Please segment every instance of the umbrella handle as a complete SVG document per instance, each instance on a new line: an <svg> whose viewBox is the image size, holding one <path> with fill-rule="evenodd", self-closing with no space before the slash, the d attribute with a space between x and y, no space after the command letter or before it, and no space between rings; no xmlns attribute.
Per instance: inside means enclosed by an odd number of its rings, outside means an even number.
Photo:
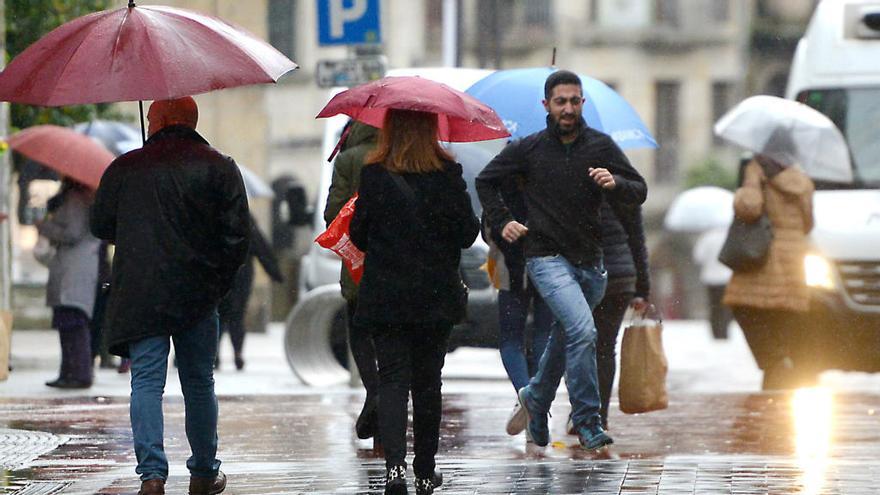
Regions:
<svg viewBox="0 0 880 495"><path fill-rule="evenodd" d="M142 139L142 144L145 144L146 137L145 136L144 111L143 104L143 100L139 100L139 111L140 119L139 119L141 131Z"/></svg>

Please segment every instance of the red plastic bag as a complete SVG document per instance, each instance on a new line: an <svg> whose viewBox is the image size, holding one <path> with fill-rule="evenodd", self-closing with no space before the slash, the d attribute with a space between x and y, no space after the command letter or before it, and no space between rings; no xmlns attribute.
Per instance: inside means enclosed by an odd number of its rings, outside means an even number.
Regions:
<svg viewBox="0 0 880 495"><path fill-rule="evenodd" d="M328 227L326 231L319 235L315 240L319 245L332 251L341 257L354 282L359 283L362 276L365 254L352 243L349 233L350 223L354 213L355 203L358 196L356 193L343 207Z"/></svg>

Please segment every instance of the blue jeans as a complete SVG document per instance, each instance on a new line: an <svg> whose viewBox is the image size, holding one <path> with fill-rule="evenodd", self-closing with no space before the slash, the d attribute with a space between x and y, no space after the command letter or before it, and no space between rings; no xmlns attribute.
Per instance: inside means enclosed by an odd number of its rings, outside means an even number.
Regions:
<svg viewBox="0 0 880 495"><path fill-rule="evenodd" d="M591 310L601 302L607 283L607 274L601 264L597 267L576 267L563 257L558 255L554 256L527 258L527 266L530 278L555 316L558 323L554 325L546 348L541 358L538 371L529 384L528 393L544 414L549 411L564 373L566 377L574 425L578 427L599 421L600 396L598 386L596 355L597 331Z"/></svg>
<svg viewBox="0 0 880 495"><path fill-rule="evenodd" d="M499 321L499 348L503 364L511 383L517 391L528 384L537 369L537 363L544 351L550 332L553 316L548 307L532 288L515 290L499 290L498 295ZM530 303L533 307L533 323L531 349L531 354L527 357L525 341L526 324Z"/></svg>
<svg viewBox="0 0 880 495"><path fill-rule="evenodd" d="M130 416L136 456L138 464L136 470L142 481L153 479L168 479L168 461L164 451L164 424L162 401L167 374L170 340L174 342L179 377L185 404L185 431L192 453L186 464L192 476L216 477L221 462L216 459L217 443L218 402L214 391L213 365L217 351L219 335L218 317L216 311L194 327L173 336L161 336L146 338L129 344L131 359L131 389Z"/></svg>

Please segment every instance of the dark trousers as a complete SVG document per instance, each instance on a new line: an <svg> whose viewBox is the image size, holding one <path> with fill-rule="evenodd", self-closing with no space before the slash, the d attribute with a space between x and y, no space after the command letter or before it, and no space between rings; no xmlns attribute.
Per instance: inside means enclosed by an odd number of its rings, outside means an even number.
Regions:
<svg viewBox="0 0 880 495"><path fill-rule="evenodd" d="M742 330L759 368L765 370L780 365L784 359L793 357L789 344L788 332L790 328L798 328L797 320L802 316L791 311L754 308L741 306L732 308L734 315Z"/></svg>
<svg viewBox="0 0 880 495"><path fill-rule="evenodd" d="M348 301L347 305L348 327L348 338L349 346L367 396L365 403L376 399L379 385L379 378L376 351L370 329L355 323L354 315L357 306L356 302Z"/></svg>
<svg viewBox="0 0 880 495"><path fill-rule="evenodd" d="M72 307L58 306L53 308L53 327L58 329L61 351L60 378L75 380L86 383L92 383L92 365L91 332L89 326L89 319L83 311Z"/></svg>
<svg viewBox="0 0 880 495"><path fill-rule="evenodd" d="M706 286L710 312L710 325L714 339L728 339L728 328L733 316L730 308L723 304L723 296L727 285L711 285Z"/></svg>
<svg viewBox="0 0 880 495"><path fill-rule="evenodd" d="M372 328L376 347L379 367L379 429L385 453L386 467L405 465L408 398L411 391L413 402L414 473L417 477L426 478L433 474L435 467L435 458L438 448L442 407L441 378L451 328L450 324L420 324L416 325L383 325Z"/></svg>
<svg viewBox="0 0 880 495"><path fill-rule="evenodd" d="M609 407L613 384L616 372L616 346L619 332L624 315L634 296L632 292L606 294L601 302L593 312L597 330L596 358L600 400L600 414L603 427L607 428Z"/></svg>

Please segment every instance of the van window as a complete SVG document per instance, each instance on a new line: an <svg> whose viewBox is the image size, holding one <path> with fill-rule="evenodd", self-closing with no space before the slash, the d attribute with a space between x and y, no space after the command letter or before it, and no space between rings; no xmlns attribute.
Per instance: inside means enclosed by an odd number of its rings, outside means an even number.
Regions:
<svg viewBox="0 0 880 495"><path fill-rule="evenodd" d="M862 88L806 90L798 95L798 100L821 112L830 118L842 132L849 144L856 178L863 185L871 187L880 187L880 87L866 87Z"/></svg>

